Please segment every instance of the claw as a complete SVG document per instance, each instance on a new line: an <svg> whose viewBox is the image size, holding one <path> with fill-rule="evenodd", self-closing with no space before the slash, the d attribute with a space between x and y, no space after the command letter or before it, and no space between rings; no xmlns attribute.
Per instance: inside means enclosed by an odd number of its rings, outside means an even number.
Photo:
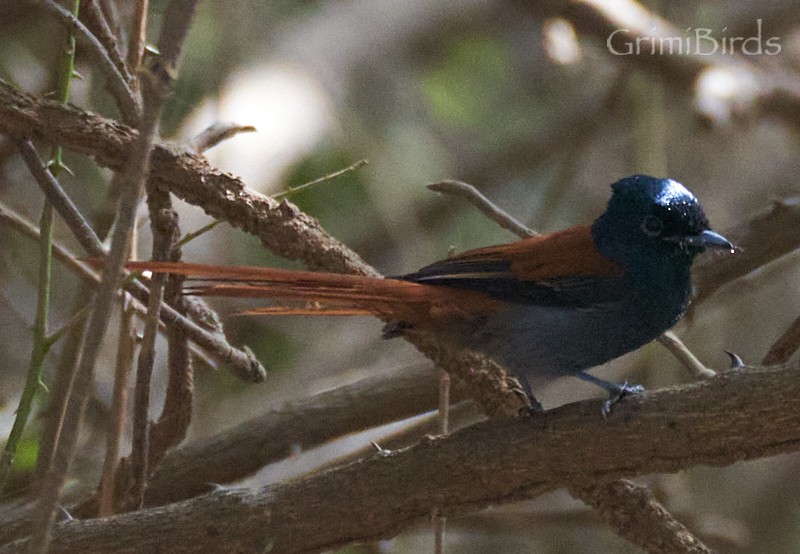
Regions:
<svg viewBox="0 0 800 554"><path fill-rule="evenodd" d="M622 400L622 398L629 395L640 394L645 391L644 387L640 385L630 384L626 381L616 386L610 393L609 397L603 404L601 408L601 416L606 420L613 406Z"/></svg>

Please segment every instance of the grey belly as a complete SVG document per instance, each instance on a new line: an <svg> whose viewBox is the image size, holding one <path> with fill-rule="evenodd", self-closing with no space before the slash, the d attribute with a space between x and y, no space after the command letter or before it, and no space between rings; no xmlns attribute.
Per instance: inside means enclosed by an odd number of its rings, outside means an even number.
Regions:
<svg viewBox="0 0 800 554"><path fill-rule="evenodd" d="M637 318L632 307L617 306L606 308L595 308L576 311L519 304L510 306L503 313L493 317L471 331L465 347L482 353L519 375L524 375L538 382L579 372L604 363L633 350L653 340L677 321L683 311L662 315L656 322L651 311Z"/></svg>

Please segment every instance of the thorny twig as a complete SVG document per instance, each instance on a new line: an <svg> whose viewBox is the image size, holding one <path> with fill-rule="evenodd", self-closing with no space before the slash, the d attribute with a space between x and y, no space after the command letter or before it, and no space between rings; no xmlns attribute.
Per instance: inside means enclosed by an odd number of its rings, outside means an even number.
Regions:
<svg viewBox="0 0 800 554"><path fill-rule="evenodd" d="M134 94L127 80L117 67L101 43L86 27L80 20L67 10L52 0L37 0L36 4L51 15L60 23L74 33L79 43L84 46L86 51L106 78L106 83L125 121L129 123L137 122L140 114L140 110Z"/></svg>
<svg viewBox="0 0 800 554"><path fill-rule="evenodd" d="M19 141L20 151L30 170L47 197L86 252L92 256L103 258L106 254L101 242L94 231L63 190L59 183L43 165L30 141ZM266 371L249 351L237 349L229 344L219 334L213 334L184 317L171 306L161 305L161 319L168 324L175 323L183 327L194 342L206 350L217 360L231 367L235 375L248 381L257 382L264 379ZM147 303L147 288L137 280L126 280L123 287L140 301ZM203 314L194 309L192 313L202 319Z"/></svg>

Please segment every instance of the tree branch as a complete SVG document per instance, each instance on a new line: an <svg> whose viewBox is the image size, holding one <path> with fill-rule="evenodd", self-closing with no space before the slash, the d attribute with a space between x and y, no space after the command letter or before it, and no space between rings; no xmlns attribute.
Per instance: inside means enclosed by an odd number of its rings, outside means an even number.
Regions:
<svg viewBox="0 0 800 554"><path fill-rule="evenodd" d="M140 108L127 80L117 67L101 43L80 20L67 10L52 0L38 0L33 4L48 13L57 21L75 35L79 43L84 47L87 54L91 57L106 79L106 86L114 99L119 110L126 122L135 123L140 115Z"/></svg>
<svg viewBox="0 0 800 554"><path fill-rule="evenodd" d="M100 258L105 257L106 253L99 238L51 173L45 168L29 140L18 141L19 149L32 174L47 197L86 252L91 255ZM261 382L265 377L266 371L248 349L242 350L235 348L226 342L220 333L213 334L183 316L171 306L161 304L160 315L163 322L179 324L195 343L203 347L219 361L228 365L238 377L251 382ZM147 287L137 280L129 280L124 283L124 287L143 304L147 305ZM208 307L196 300L183 302L183 306L189 310L197 321L208 321Z"/></svg>
<svg viewBox="0 0 800 554"><path fill-rule="evenodd" d="M315 220L287 202L279 203L246 188L241 180L211 166L203 157L167 144L158 144L153 154L151 174L156 184L190 203L200 206L210 215L259 237L264 245L283 257L303 260L310 268L377 276L376 272L355 254L326 233ZM62 144L69 149L92 157L102 166L117 170L123 168L137 133L128 126L73 107L35 98L16 89L0 79L0 133L43 139L52 144Z"/></svg>
<svg viewBox="0 0 800 554"><path fill-rule="evenodd" d="M800 225L800 196L773 201L771 207L735 226L724 231L725 236L738 247L735 256L703 256L693 268L693 277L696 293L693 306L705 300L726 284L739 278L775 260L800 248L800 233L796 232Z"/></svg>
<svg viewBox="0 0 800 554"><path fill-rule="evenodd" d="M167 453L152 475L144 504L151 506L184 499L209 491L212 483L223 484L238 480L252 474L268 464L286 458L298 447L306 450L341 436L411 417L437 408L436 372L426 363L410 367L402 367L387 373L366 378L349 385L291 402L242 423L221 433L189 443ZM92 498L72 511L76 517L87 517L95 513L96 499ZM453 401L459 401L465 397L462 387L455 387Z"/></svg>
<svg viewBox="0 0 800 554"><path fill-rule="evenodd" d="M437 507L444 516L535 496L568 484L577 487L650 473L674 472L701 464L719 466L755 458L795 451L800 447L800 363L783 366L730 370L704 382L664 389L624 399L605 421L597 416L600 402L595 400L567 405L532 418L495 419L385 456L380 455L304 479L255 491L223 490L180 503L99 520L62 522L56 529L52 552L106 552L113 545L116 551L139 552L157 548L174 552L217 552L260 551L270 545L272 554L328 549L351 542L390 538L407 526L426 517ZM24 551L24 540L0 549L0 554Z"/></svg>
<svg viewBox="0 0 800 554"><path fill-rule="evenodd" d="M711 554L712 551L701 542L682 524L671 515L656 499L653 494L647 487L636 484L626 479L619 479L606 484L596 485L583 489L576 487L570 489L570 493L595 509L606 523L614 529L630 529L630 533L623 536L646 550L650 554L659 552L674 553ZM631 504L635 504L636 526L631 525Z"/></svg>

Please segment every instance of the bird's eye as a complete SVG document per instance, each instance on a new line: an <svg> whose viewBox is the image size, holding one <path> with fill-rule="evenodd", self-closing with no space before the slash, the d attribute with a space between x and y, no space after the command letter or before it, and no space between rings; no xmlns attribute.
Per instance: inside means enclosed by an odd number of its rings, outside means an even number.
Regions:
<svg viewBox="0 0 800 554"><path fill-rule="evenodd" d="M656 216L652 215L647 215L644 219L641 225L642 231L647 235L651 237L655 237L660 235L664 228L664 224L662 220Z"/></svg>

